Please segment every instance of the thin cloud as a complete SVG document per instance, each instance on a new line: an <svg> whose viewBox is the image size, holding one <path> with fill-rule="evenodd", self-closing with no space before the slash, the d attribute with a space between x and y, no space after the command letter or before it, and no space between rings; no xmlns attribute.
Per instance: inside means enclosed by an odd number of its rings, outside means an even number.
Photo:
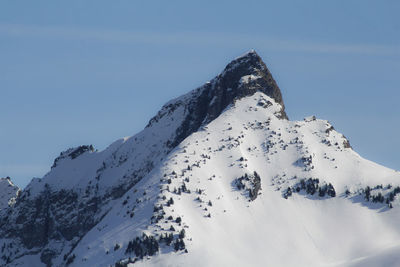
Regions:
<svg viewBox="0 0 400 267"><path fill-rule="evenodd" d="M44 38L75 40L82 40L139 44L188 45L195 45L253 47L261 47L275 51L341 54L355 54L400 56L400 46L386 45L355 44L322 43L293 40L286 40L270 38L256 37L251 35L216 33L192 32L177 32L173 33L159 32L139 32L97 29L73 28L57 26L38 26L11 24L0 24L0 34L4 36Z"/></svg>

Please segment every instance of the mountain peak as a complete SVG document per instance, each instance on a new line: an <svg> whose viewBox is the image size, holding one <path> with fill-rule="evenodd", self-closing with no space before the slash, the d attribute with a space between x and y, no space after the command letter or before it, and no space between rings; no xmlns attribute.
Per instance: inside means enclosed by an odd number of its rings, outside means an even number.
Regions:
<svg viewBox="0 0 400 267"><path fill-rule="evenodd" d="M281 118L288 119L284 109L285 109L281 92L275 80L260 56L256 53L255 49L250 51L232 61L227 65L222 73L218 77L226 88L237 90L233 90L235 94L235 98L239 98L251 95L258 91L262 92L275 100L279 104L282 106Z"/></svg>
<svg viewBox="0 0 400 267"><path fill-rule="evenodd" d="M247 52L236 58L233 61L246 58L259 58L257 59L262 60L261 58L254 49L252 49Z"/></svg>
<svg viewBox="0 0 400 267"><path fill-rule="evenodd" d="M266 67L264 62L263 62L261 57L257 54L255 50L252 49L244 54L236 58L226 65L225 69L224 70L221 74L221 75L225 75L228 71L229 72L240 69L250 71L248 72L261 71L265 71Z"/></svg>
<svg viewBox="0 0 400 267"><path fill-rule="evenodd" d="M198 88L183 96L168 102L156 116L151 119L147 127L160 120L165 114L169 114L175 111L177 107L184 105L185 115L184 121L177 131L176 139L170 143L170 147L173 148L188 136L199 129L201 125L206 124L217 118L223 111L227 107L239 99L253 95L257 92L261 92L272 98L281 106L281 110L276 116L281 119L288 119L286 114L281 92L272 75L261 58L254 50L250 51L239 57L233 60L225 67L223 71L209 82Z"/></svg>

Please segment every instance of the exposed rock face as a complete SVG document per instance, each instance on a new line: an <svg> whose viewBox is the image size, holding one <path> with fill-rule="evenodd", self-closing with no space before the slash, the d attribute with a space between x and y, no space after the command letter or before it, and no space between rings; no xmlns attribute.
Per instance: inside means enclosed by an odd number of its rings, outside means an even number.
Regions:
<svg viewBox="0 0 400 267"><path fill-rule="evenodd" d="M61 239L70 240L81 233L91 228L92 219L86 215L92 214L91 206L79 207L77 205L78 196L76 192L64 190L52 192L49 186L45 186L45 190L37 197L32 200L25 197L27 196L22 194L21 201L17 203L15 215L16 215L15 222L23 227L10 231L11 236L15 235L19 237L25 246L29 249L46 245L50 239L60 240Z"/></svg>
<svg viewBox="0 0 400 267"><path fill-rule="evenodd" d="M257 91L262 92L275 100L275 102L282 106L281 116L284 120L288 118L284 110L284 105L280 89L279 88L265 64L256 52L253 50L243 56L236 59L227 65L223 73L216 77L213 94L212 97L216 97L215 101L210 104L210 113L207 118L208 122L214 119L231 103L236 99L252 95Z"/></svg>
<svg viewBox="0 0 400 267"><path fill-rule="evenodd" d="M7 208L9 206L14 204L15 199L18 195L20 193L20 189L15 185L12 182L10 177L5 177L7 178L0 178L0 210Z"/></svg>
<svg viewBox="0 0 400 267"><path fill-rule="evenodd" d="M82 145L80 146L75 148L71 148L65 151L60 153L60 156L55 159L53 164L52 167L52 168L56 167L58 162L65 158L70 157L68 158L74 159L84 153L88 151L94 152L94 147L91 145Z"/></svg>

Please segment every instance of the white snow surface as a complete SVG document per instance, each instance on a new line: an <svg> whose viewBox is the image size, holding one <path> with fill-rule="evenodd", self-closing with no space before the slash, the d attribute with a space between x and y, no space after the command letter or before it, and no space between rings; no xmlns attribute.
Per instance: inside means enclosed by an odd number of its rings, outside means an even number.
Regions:
<svg viewBox="0 0 400 267"><path fill-rule="evenodd" d="M400 266L400 213L399 200L396 195L391 209L384 203L366 202L359 193L367 186L383 185L382 189L374 190L384 193L387 185L400 186L400 173L364 159L351 149L345 146L346 138L334 130L328 121L308 118L303 121L280 120L275 115L281 110L281 106L262 93L258 92L251 96L240 99L226 109L218 118L187 138L171 152L163 148L163 143L171 137L185 111L178 105L170 117L166 106L186 99L179 98L167 104L161 112L157 124L130 138L118 140L102 152L87 152L75 159L66 159L41 180L32 181L30 187L34 195L35 183L51 183L51 187L83 189L102 163L108 167L120 159L121 164L104 170L99 183L101 190L105 190L110 186L123 182L123 175L129 173L138 162L151 158L155 168L121 198L109 202L110 211L95 227L84 236L72 251L76 258L69 266L107 266L136 255L125 253L128 242L145 233L156 237L162 233L172 233L176 236L182 228L186 233L184 240L188 252L175 252L171 246L161 243L159 252L155 255L138 261L130 266ZM336 197L308 195L302 190L285 199L283 195L288 187L296 187L301 179L318 178L321 183L332 184L336 192ZM251 202L246 190L239 190L236 185L237 178L256 171L261 178L261 189L256 199ZM29 262L41 267L39 256L26 255L15 261L15 265L29 266ZM157 222L152 222L153 207L163 205L164 218ZM174 188L179 188L184 184L190 192L174 193ZM53 264L57 266L64 266L63 258L58 258ZM175 203L168 207L165 202L171 197ZM303 162L308 158L312 159L310 165ZM182 223L174 222L177 217L181 217ZM171 215L174 221L167 219ZM170 230L171 224L176 230Z"/></svg>
<svg viewBox="0 0 400 267"><path fill-rule="evenodd" d="M246 84L254 81L262 77L260 76L254 75L250 74L252 75L246 75L242 77L241 78L239 81L239 83L244 84Z"/></svg>

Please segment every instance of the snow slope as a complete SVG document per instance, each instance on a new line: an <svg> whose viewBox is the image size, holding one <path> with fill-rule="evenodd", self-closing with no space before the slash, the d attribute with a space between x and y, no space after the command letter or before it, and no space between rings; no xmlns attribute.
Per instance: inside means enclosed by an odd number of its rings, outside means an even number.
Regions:
<svg viewBox="0 0 400 267"><path fill-rule="evenodd" d="M104 266L132 255L124 253L128 242L143 232L156 236L162 233L173 233L177 235L181 229L185 229L186 235L184 239L188 253L181 251L176 253L168 246L161 244L160 252L149 259L137 262L134 266L334 266L344 266L389 246L399 245L400 228L395 224L400 215L396 198L394 209L389 209L386 204L364 202L356 192L346 196L345 191L355 192L367 186L399 184L400 175L396 172L363 159L350 148L345 148L346 139L334 130L326 131L332 126L324 120L295 121L279 120L274 114L281 108L271 99L260 92L252 96L239 100L219 117L201 130L187 138L134 189L123 196L121 200L99 225L84 237L74 251L76 258L73 265ZM295 193L286 199L282 196L285 189L310 176L332 184L336 191L337 197L321 197L308 195L303 192ZM255 171L261 176L261 192L255 200L250 201L247 191L236 189L235 180L246 173L250 174ZM161 221L152 224L153 207L163 205L165 214ZM312 154L313 170L298 164L298 160ZM174 193L172 188L180 188L184 182L190 193ZM175 203L168 208L166 202L172 197ZM182 218L181 224L174 222L178 216ZM132 218L128 215L133 209L135 214ZM121 247L114 252L116 243ZM171 224L176 230L170 230Z"/></svg>
<svg viewBox="0 0 400 267"><path fill-rule="evenodd" d="M351 149L349 141L328 122L311 116L301 121L287 121L279 89L256 53L252 51L230 63L221 74L203 86L167 103L143 131L136 135L116 141L103 151L96 151L92 146L82 146L65 151L55 160L52 170L43 179L34 179L17 199L15 205L7 209L8 215L1 218L0 229L1 264L11 266L108 266L112 265L155 266L398 266L400 228L397 223L400 218L399 198L400 190L400 173L364 159Z"/></svg>

